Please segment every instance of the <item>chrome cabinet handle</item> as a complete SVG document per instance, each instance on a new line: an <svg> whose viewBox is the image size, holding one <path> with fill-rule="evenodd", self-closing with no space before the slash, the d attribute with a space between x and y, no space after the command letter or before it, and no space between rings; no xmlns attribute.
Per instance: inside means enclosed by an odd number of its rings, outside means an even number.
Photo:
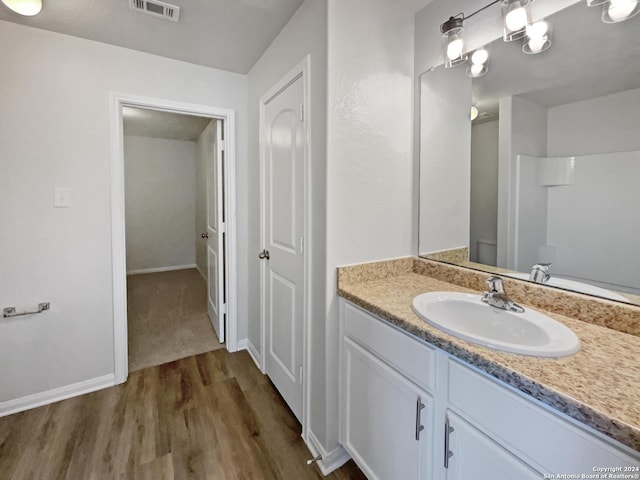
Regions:
<svg viewBox="0 0 640 480"><path fill-rule="evenodd" d="M444 451L444 467L446 470L449 466L449 460L454 454L450 449L450 434L454 432L454 428L450 426L448 417L445 421L445 428Z"/></svg>
<svg viewBox="0 0 640 480"><path fill-rule="evenodd" d="M416 441L420 441L420 433L425 427L421 423L421 411L425 408L425 404L421 403L421 398L418 396L416 404L416 416L415 433L415 437Z"/></svg>
<svg viewBox="0 0 640 480"><path fill-rule="evenodd" d="M264 259L269 260L270 258L269 250L268 252L265 248L263 251L259 253L259 259Z"/></svg>
<svg viewBox="0 0 640 480"><path fill-rule="evenodd" d="M208 238L208 233L202 233L201 236L203 239L208 239L209 237Z"/></svg>

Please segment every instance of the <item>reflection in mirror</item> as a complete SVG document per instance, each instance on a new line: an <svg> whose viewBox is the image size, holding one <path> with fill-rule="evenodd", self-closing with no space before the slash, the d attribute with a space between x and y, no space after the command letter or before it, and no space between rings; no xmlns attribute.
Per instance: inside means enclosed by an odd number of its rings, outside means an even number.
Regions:
<svg viewBox="0 0 640 480"><path fill-rule="evenodd" d="M640 92L640 16L619 24L604 24L599 13L580 2L548 18L554 29L553 47L538 55L523 55L520 46L498 40L486 47L490 54L489 72L481 78L467 78L464 67L453 69L438 68L421 75L420 202L419 254L427 257L616 300L640 304ZM472 104L478 109L478 117L471 122L470 111Z"/></svg>

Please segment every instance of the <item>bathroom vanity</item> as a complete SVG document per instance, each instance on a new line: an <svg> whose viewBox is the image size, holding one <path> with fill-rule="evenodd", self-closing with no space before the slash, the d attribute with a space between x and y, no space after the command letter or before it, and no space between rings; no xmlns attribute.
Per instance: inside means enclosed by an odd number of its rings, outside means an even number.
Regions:
<svg viewBox="0 0 640 480"><path fill-rule="evenodd" d="M640 463L640 337L547 311L545 312L574 331L580 339L581 351L565 358L538 358L499 352L455 338L422 321L411 309L411 299L418 294L430 291L473 292L466 277L483 274L422 259L406 259L342 268L339 272L341 326L340 381L340 442L368 477L374 479L525 479L558 478L559 474L588 475L580 478L605 478L602 473L627 474L618 478L638 478ZM629 307L631 316L639 313Z"/></svg>

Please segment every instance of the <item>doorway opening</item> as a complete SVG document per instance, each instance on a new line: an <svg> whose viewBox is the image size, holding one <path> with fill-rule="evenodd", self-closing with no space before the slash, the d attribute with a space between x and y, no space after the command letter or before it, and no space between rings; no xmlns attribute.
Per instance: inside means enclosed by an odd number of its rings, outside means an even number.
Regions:
<svg viewBox="0 0 640 480"><path fill-rule="evenodd" d="M225 347L230 351L237 351L237 334L235 312L235 200L234 116L231 110L112 94L112 212L114 323L114 356L116 383L124 383L129 372Z"/></svg>

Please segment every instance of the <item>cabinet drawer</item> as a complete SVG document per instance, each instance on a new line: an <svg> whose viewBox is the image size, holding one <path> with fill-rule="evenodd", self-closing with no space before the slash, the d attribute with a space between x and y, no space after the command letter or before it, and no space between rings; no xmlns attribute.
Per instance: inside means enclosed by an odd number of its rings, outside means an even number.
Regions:
<svg viewBox="0 0 640 480"><path fill-rule="evenodd" d="M640 457L623 446L619 448L596 432L577 426L571 421L561 417L559 412L553 412L549 408L531 400L492 379L461 364L457 360L449 359L449 404L478 428L536 469L544 473L594 474L593 467L622 466L638 466Z"/></svg>
<svg viewBox="0 0 640 480"><path fill-rule="evenodd" d="M386 324L381 320L347 302L343 302L344 333L358 343L364 346L401 372L415 383L428 391L434 392L435 384L435 349Z"/></svg>

